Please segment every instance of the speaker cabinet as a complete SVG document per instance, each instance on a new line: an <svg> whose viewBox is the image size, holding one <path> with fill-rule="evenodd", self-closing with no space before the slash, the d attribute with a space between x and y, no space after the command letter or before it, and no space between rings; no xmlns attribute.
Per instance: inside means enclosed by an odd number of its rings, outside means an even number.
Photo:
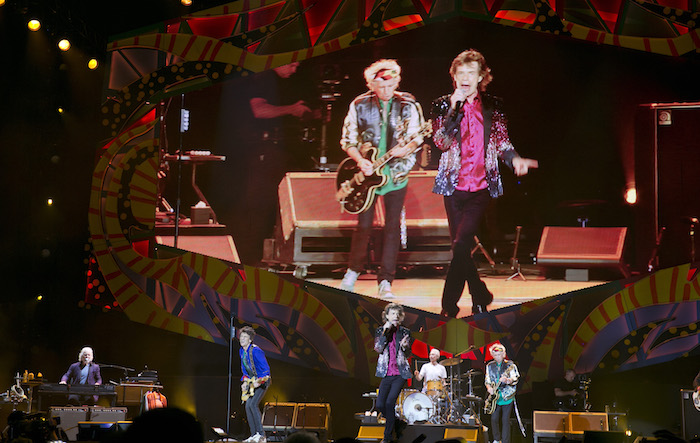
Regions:
<svg viewBox="0 0 700 443"><path fill-rule="evenodd" d="M262 419L263 428L266 432L269 431L288 430L292 428L294 424L297 403L288 403L266 403L263 410Z"/></svg>
<svg viewBox="0 0 700 443"><path fill-rule="evenodd" d="M88 419L89 408L85 407L49 407L49 416L56 421L58 426L65 432L69 440L76 441L78 436L79 428L78 423L87 421Z"/></svg>
<svg viewBox="0 0 700 443"><path fill-rule="evenodd" d="M694 405L692 395L694 391L692 390L680 390L681 398L682 426L683 437L686 441L690 441L699 437L700 437L700 411L697 410Z"/></svg>
<svg viewBox="0 0 700 443"><path fill-rule="evenodd" d="M590 227L559 227L547 226L543 230L537 254L537 262L539 266L551 267L581 268L585 269L599 267L613 267L619 269L624 276L629 278L629 272L623 260L623 253L627 231L627 227L608 227L604 228Z"/></svg>
<svg viewBox="0 0 700 443"><path fill-rule="evenodd" d="M335 173L288 173L280 183L278 190L279 197L280 219L276 232L274 252L268 261L278 261L285 264L344 264L348 261L352 234L357 224L357 215L345 213L336 199ZM441 197L432 193L436 171L414 171L409 174L409 181L405 204L406 212L407 248L400 251L398 259L399 264L431 264L448 263L451 258L449 231ZM374 207L374 257L381 257L381 233L385 220L382 196Z"/></svg>
<svg viewBox="0 0 700 443"><path fill-rule="evenodd" d="M235 263L240 263L240 259L234 243L233 238L229 235L179 235L177 248L224 260ZM172 247L174 244L174 236L156 235L156 243Z"/></svg>
<svg viewBox="0 0 700 443"><path fill-rule="evenodd" d="M569 412L570 428L569 432L573 434L582 434L586 431L608 431L608 418L607 413L575 412Z"/></svg>
<svg viewBox="0 0 700 443"><path fill-rule="evenodd" d="M125 421L127 412L127 407L89 407L89 420L95 422L110 422Z"/></svg>
<svg viewBox="0 0 700 443"><path fill-rule="evenodd" d="M574 412L542 411L534 411L533 418L534 441L536 443L543 437L551 438L552 437L557 438L566 437L572 439L580 439L584 432L589 431L608 431L608 413Z"/></svg>
<svg viewBox="0 0 700 443"><path fill-rule="evenodd" d="M298 403L294 424L295 429L329 429L330 409L330 404L326 403Z"/></svg>
<svg viewBox="0 0 700 443"><path fill-rule="evenodd" d="M546 411L534 411L533 416L533 429L535 433L558 433L563 434L568 432L568 418L569 414L568 412Z"/></svg>
<svg viewBox="0 0 700 443"><path fill-rule="evenodd" d="M697 145L697 130L700 119L700 103L691 103L659 103L639 105L635 126L635 184L637 192L637 202L635 206L635 243L638 268L646 270L650 258L653 267L664 268L691 262L690 217L700 218L700 201L697 197L697 191L700 187L700 150ZM700 253L700 236L694 235L694 246L697 260ZM664 228L661 244L655 256L654 252L657 235Z"/></svg>

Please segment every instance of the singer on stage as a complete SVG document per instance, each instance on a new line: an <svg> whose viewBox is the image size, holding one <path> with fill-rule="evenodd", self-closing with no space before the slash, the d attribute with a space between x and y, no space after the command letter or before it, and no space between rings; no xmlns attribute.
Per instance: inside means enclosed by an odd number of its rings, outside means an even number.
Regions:
<svg viewBox="0 0 700 443"><path fill-rule="evenodd" d="M94 353L92 347L83 347L78 355L78 361L70 365L67 371L61 378L60 384L77 385L77 384L98 385L102 385L102 379L99 365L93 362L94 358ZM98 400L98 396L87 396L70 395L67 400L71 404L80 404L88 402L92 398L95 405Z"/></svg>
<svg viewBox="0 0 700 443"><path fill-rule="evenodd" d="M501 110L500 100L484 91L493 78L482 54L475 50L471 49L461 53L453 60L449 71L453 81L454 92L434 100L432 105L433 137L436 147L442 151L433 192L444 196L444 201L451 237L453 255L446 278L442 300L442 315L456 317L459 312L457 304L467 283L472 299L472 314L486 312L494 297L481 279L471 254L474 238L490 200L504 194L498 163L503 162L519 176L527 174L529 169L537 167L537 161L520 157L510 142L505 116Z"/></svg>
<svg viewBox="0 0 700 443"><path fill-rule="evenodd" d="M242 371L242 399L245 403L245 409L251 435L248 439L244 440L245 443L265 443L267 438L263 429L261 413L259 405L270 384L270 368L265 356L264 351L252 342L256 334L253 328L249 326L244 326L239 333L240 348L239 353Z"/></svg>
<svg viewBox="0 0 700 443"><path fill-rule="evenodd" d="M411 342L410 331L402 325L405 315L403 307L395 303L390 303L384 308L382 319L385 323L376 330L375 335L374 350L380 354L377 363L376 376L382 378L377 399L377 408L384 416L386 421L382 443L391 443L396 419L395 414L395 407L397 399L406 381L412 377L411 371L408 361L410 354L410 346Z"/></svg>

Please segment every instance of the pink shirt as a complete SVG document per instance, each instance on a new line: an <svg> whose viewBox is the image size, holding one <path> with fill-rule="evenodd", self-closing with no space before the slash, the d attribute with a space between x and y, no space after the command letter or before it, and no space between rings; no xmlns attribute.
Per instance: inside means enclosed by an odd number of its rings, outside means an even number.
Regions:
<svg viewBox="0 0 700 443"><path fill-rule="evenodd" d="M467 102L463 104L464 116L461 121L460 127L461 133L461 164L458 181L456 189L464 191L474 192L487 188L485 170L484 129L482 107L480 99L478 95L471 104Z"/></svg>
<svg viewBox="0 0 700 443"><path fill-rule="evenodd" d="M396 338L397 334L394 332L392 340L389 344L389 361L387 371L387 376L391 376L400 375L400 370L399 370L396 358L397 350L396 345L397 347Z"/></svg>

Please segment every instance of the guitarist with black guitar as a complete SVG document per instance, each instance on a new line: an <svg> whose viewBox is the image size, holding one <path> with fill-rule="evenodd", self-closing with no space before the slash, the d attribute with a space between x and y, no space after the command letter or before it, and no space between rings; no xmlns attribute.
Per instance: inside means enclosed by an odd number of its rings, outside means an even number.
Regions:
<svg viewBox="0 0 700 443"><path fill-rule="evenodd" d="M355 283L367 260L367 248L374 219L376 196L383 196L385 215L385 224L383 232L383 250L377 278L379 297L394 298L390 285L394 278L401 237L401 216L405 199L409 172L416 162L415 153L423 143L422 130L425 126L422 108L411 94L397 91L401 77L401 68L395 60L379 60L365 69L364 74L369 91L355 98L351 104L342 129L341 147L350 157L344 162L354 167L349 179L339 179L338 198L346 211L358 214L358 224L352 238L349 267L340 286L343 290L354 291ZM358 196L357 187L370 187L366 198ZM387 161L381 164L375 160L386 157ZM339 168L339 174L348 168Z"/></svg>
<svg viewBox="0 0 700 443"><path fill-rule="evenodd" d="M484 408L486 413L491 414L491 426L493 441L501 443L510 443L510 418L514 408L516 388L520 375L517 367L514 362L506 359L505 347L499 343L495 343L488 350L494 359L487 364L485 372L485 385L488 391L489 395L485 402Z"/></svg>
<svg viewBox="0 0 700 443"><path fill-rule="evenodd" d="M252 342L256 334L253 328L248 325L240 329L239 338L240 348L239 353L242 372L242 394L241 398L245 405L245 409L251 435L244 443L266 443L266 438L262 423L261 411L259 405L270 384L270 368L265 356L264 351Z"/></svg>

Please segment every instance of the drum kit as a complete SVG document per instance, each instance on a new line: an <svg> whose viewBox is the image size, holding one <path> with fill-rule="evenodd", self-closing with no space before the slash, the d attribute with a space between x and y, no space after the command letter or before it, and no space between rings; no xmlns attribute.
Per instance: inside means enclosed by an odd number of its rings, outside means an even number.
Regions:
<svg viewBox="0 0 700 443"><path fill-rule="evenodd" d="M445 380L430 380L425 382L424 393L414 389L403 389L397 400L395 409L397 417L411 424L415 423L446 424L480 424L480 405L483 401L481 397L474 395L474 377L482 373L480 371L472 369L462 373L460 368L463 361L461 357L448 358L438 363L446 367L449 377Z"/></svg>

